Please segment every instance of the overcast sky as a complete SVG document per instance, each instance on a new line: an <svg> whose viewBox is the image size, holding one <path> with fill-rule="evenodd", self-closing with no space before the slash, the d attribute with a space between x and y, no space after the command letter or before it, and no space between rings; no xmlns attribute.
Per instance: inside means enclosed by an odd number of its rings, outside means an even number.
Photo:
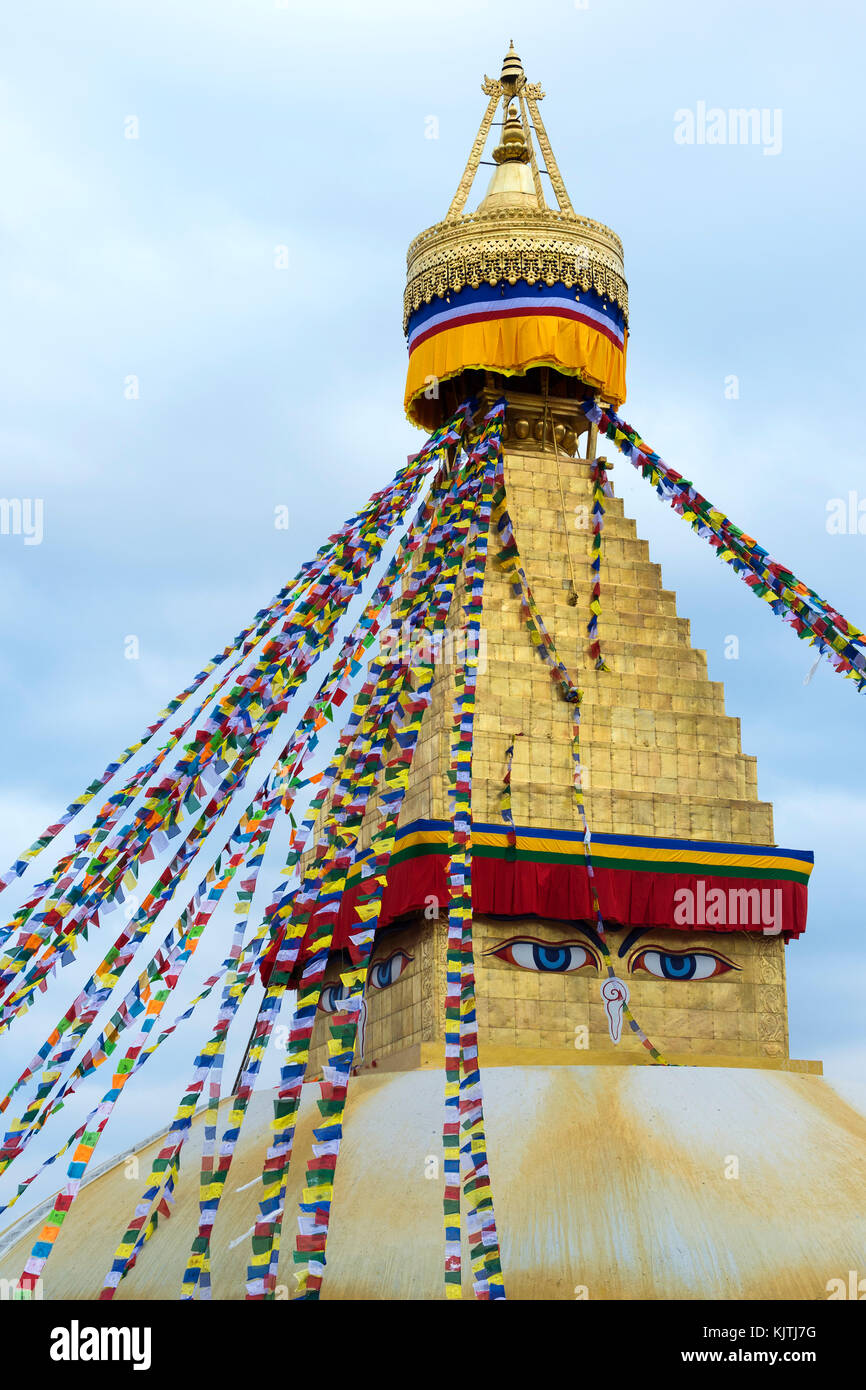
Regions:
<svg viewBox="0 0 866 1390"><path fill-rule="evenodd" d="M420 439L401 416L406 352L400 324L407 243L446 213L483 109L482 74L497 75L512 36L529 77L545 86L544 119L576 211L605 221L623 237L631 304L628 419L672 466L855 622L866 626L865 535L827 533L828 502L866 493L862 445L863 17L856 3L570 0L289 5L272 0L43 3L7 10L2 23L2 302L0 440L3 496L44 499L43 543L0 534L0 698L3 704L0 852L4 867L252 615L346 515L388 479ZM866 963L860 877L866 844L863 727L866 699L824 663L807 685L811 653L621 461L614 478L726 695L728 712L741 717L744 751L757 755L761 797L774 801L777 843L816 851L808 931L788 952L792 1056L824 1059L829 1076L856 1082L866 1059ZM703 107L766 110L768 138L749 145L679 144L674 132ZM113 1129L101 1158L158 1124L175 1103L178 1062L155 1067L131 1116ZM57 1014L40 1006L21 1035L36 1044ZM276 505L290 507L289 531L273 527ZM140 639L140 660L124 658L127 636ZM739 637L739 659L725 659L728 636Z"/></svg>

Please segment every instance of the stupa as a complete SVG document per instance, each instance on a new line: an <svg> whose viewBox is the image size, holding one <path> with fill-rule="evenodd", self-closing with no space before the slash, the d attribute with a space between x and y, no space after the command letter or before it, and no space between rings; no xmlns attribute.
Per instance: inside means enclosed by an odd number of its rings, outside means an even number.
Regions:
<svg viewBox="0 0 866 1390"><path fill-rule="evenodd" d="M611 485L612 462L601 457L597 407L616 410L624 402L629 302L621 241L611 229L573 211L541 117L542 87L528 80L512 44L498 79L483 79L487 108L448 214L410 244L403 317L410 355L404 409L427 432L444 426L470 398L479 420L501 406L502 486L492 502L481 624L465 623L473 575L458 574L403 800L364 991L333 1196L321 1298L434 1299L474 1290L466 1236L457 1287L442 1284L442 1071L448 1064L449 901L453 901L455 695L468 659L478 673L471 730L471 926L486 1149L499 1259L484 1294L530 1299L818 1299L865 1262L866 1238L865 1120L822 1077L821 1063L789 1056L785 952L805 928L811 853L775 844L772 807L758 797L756 766L670 592ZM131 1201L123 1158L81 1189L76 1222L61 1229L45 1297L98 1297ZM239 1238L256 1219L256 1184L272 1116L270 1094L251 1099L209 1248L213 1297L244 1297L248 1253ZM306 1076L325 1075L334 1051L329 1026L352 993L353 923L384 804L379 784L364 814L358 856L339 904ZM172 1211L115 1292L116 1298L173 1298L181 1287L201 1191L180 1172ZM304 1086L284 1209L303 1201L319 1088ZM0 1277L19 1273L40 1213L7 1236ZM293 1251L283 1248L271 1296L294 1297ZM495 169L476 210L465 211L489 144ZM195 1117L183 1156L194 1173L203 1149L204 1116ZM143 1169L164 1143L159 1136L136 1154ZM420 636L397 625L386 635L397 645ZM269 980L280 941L276 933L261 978ZM233 1102L225 1099L220 1121L230 1125Z"/></svg>

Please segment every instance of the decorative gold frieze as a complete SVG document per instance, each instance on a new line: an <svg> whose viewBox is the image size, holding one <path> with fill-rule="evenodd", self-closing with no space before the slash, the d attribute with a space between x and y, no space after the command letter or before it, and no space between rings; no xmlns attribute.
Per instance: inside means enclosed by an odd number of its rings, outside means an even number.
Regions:
<svg viewBox="0 0 866 1390"><path fill-rule="evenodd" d="M438 1034L439 1019L437 1013L438 991L436 985L435 936L432 930L422 931L420 942L421 1002L421 1027L422 1041L429 1042L435 1040Z"/></svg>
<svg viewBox="0 0 866 1390"><path fill-rule="evenodd" d="M539 212L509 208L470 215L440 223L419 235L410 245L404 307L404 331L410 316L423 304L470 286L525 280L529 284L562 282L570 289L593 290L617 303L628 318L628 291L624 273L621 242L614 232L594 220L547 209Z"/></svg>

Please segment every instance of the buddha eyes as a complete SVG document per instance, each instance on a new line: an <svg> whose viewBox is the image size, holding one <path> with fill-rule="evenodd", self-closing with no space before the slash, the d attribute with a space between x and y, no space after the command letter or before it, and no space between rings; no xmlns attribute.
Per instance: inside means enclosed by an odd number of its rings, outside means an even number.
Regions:
<svg viewBox="0 0 866 1390"><path fill-rule="evenodd" d="M673 953L666 953L656 950L643 950L634 957L630 965L631 972L642 970L657 978L668 980L691 980L708 979L728 972L736 967L721 957L709 952Z"/></svg>
<svg viewBox="0 0 866 1390"><path fill-rule="evenodd" d="M384 989L394 984L414 958L401 950L397 950L387 959L374 963L369 972L368 979L368 989ZM328 1013L337 1012L348 995L348 990L340 983L325 985L322 990L319 1003L319 1008Z"/></svg>
<svg viewBox="0 0 866 1390"><path fill-rule="evenodd" d="M504 943L486 953L497 957L521 968L544 973L571 973L589 965L595 967L598 963L593 952L581 944L543 942L525 938L517 938Z"/></svg>
<svg viewBox="0 0 866 1390"><path fill-rule="evenodd" d="M581 943L551 943L528 938L514 938L499 945L486 953L523 969L544 973L573 973L587 967L600 968L600 963L594 951ZM708 951L678 952L665 952L655 948L646 948L634 954L628 968L630 973L641 971L656 978L667 980L702 980L716 977L738 968L725 958Z"/></svg>

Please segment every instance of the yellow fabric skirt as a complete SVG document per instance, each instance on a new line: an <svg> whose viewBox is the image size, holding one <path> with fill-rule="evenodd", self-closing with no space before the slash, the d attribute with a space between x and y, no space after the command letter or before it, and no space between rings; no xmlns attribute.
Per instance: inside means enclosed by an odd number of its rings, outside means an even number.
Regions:
<svg viewBox="0 0 866 1390"><path fill-rule="evenodd" d="M625 401L625 347L621 350L609 337L582 323L553 315L528 314L445 328L420 343L410 354L404 404L409 419L427 429L438 421L437 384L469 368L486 369L508 375L522 374L534 366L548 365L565 374L576 376L600 392L605 400L619 406Z"/></svg>

